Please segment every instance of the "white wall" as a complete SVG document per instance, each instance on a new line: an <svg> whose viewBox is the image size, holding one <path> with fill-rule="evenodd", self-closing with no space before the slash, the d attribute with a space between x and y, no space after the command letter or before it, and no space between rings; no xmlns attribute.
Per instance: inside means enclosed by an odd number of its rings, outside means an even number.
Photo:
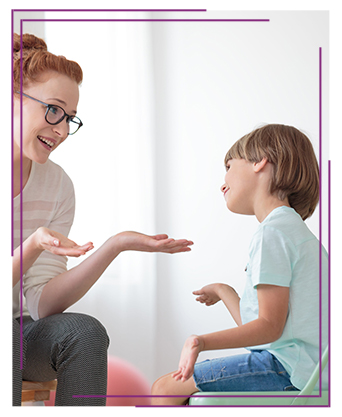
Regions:
<svg viewBox="0 0 342 417"><path fill-rule="evenodd" d="M86 34L76 22L72 48L66 53L67 44L52 47L52 33L70 33L70 26L46 27L52 52L63 54L87 66L78 111L85 125L81 132L64 144L52 158L65 168L74 181L77 200L77 216L72 234L72 239L81 242L94 239L97 247L107 236L131 225L120 223L120 210L130 210L134 227L139 227L144 217L149 217L146 233L164 232L173 237L193 239L195 244L191 253L170 256L145 254L138 260L149 277L148 283L135 278L127 282L121 277L126 265L136 262L137 257L117 261L110 270L72 310L93 314L104 323L112 340L110 353L130 360L152 381L162 374L174 370L185 338L193 333L205 333L233 326L233 321L222 305L206 307L195 302L192 291L212 282L228 282L241 294L244 286L244 269L247 259L249 241L257 225L255 218L228 213L220 191L225 172L223 164L224 155L232 144L243 135L263 123L281 123L294 125L308 134L318 154L319 129L318 118L318 83L319 47L323 47L324 89L323 159L324 191L324 230L323 243L327 243L326 228L326 184L329 134L327 124L328 100L328 13L322 12L207 12L205 19L270 18L269 23L253 22L197 22L131 23L142 26L147 46L127 44L127 50L147 48L136 69L149 68L150 74L141 84L145 95L149 94L149 108L153 114L129 118L131 123L140 120L136 135L153 140L149 143L144 138L143 147L153 145L147 157L153 159L144 166L145 157L133 146L127 148L125 128L119 137L113 133L114 126L121 123L115 110L99 122L105 108L125 98L124 90L119 93L122 78L117 75L122 61L110 55L110 46L127 38L116 32L119 24L93 24ZM157 18L203 18L203 14L152 14ZM317 212L308 222L315 235L319 233ZM235 352L202 352L201 359ZM152 185L146 201L144 184L150 181ZM135 163L142 163L137 176L132 178ZM135 75L132 71L125 82L129 84ZM138 192L131 201L131 187ZM117 198L119 192L127 197L123 200ZM147 126L140 122L150 116ZM125 29L131 33L133 25ZM140 112L145 108L142 100Z"/></svg>

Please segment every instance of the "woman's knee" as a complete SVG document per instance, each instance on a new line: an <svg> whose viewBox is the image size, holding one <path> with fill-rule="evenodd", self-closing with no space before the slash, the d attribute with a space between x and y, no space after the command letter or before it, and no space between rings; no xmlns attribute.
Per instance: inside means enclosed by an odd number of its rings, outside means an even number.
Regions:
<svg viewBox="0 0 342 417"><path fill-rule="evenodd" d="M70 331L68 339L69 341L70 335L73 342L87 344L89 348L94 349L99 349L107 351L109 344L109 339L107 331L101 322L94 317L85 314L75 313L63 313L68 315L67 319L70 327L69 330Z"/></svg>
<svg viewBox="0 0 342 417"><path fill-rule="evenodd" d="M54 322L56 335L56 338L61 345L68 345L80 341L89 341L89 346L99 345L105 347L107 350L109 343L109 338L105 328L98 319L88 315L80 313L63 313L48 317L46 319Z"/></svg>
<svg viewBox="0 0 342 417"><path fill-rule="evenodd" d="M72 319L75 323L74 330L78 335L82 335L92 339L94 342L98 342L101 344L105 344L107 348L109 344L109 337L105 328L99 320L91 316L85 314L75 313L69 313L73 315Z"/></svg>

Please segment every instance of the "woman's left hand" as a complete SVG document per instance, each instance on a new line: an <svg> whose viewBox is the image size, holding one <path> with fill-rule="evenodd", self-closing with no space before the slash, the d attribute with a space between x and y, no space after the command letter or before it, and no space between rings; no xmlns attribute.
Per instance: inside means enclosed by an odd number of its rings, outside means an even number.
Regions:
<svg viewBox="0 0 342 417"><path fill-rule="evenodd" d="M192 250L189 246L193 245L192 241L185 239L181 239L177 240L170 238L165 234L160 234L152 236L146 235L141 233L130 231L125 231L127 232L122 232L115 236L119 243L122 251L130 250L148 252L157 252L172 253L187 252Z"/></svg>

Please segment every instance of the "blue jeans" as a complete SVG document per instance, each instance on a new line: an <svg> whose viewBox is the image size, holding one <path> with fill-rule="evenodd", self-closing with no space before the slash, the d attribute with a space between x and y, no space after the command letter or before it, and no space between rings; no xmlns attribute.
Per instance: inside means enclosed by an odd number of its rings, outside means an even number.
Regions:
<svg viewBox="0 0 342 417"><path fill-rule="evenodd" d="M248 391L277 391L298 390L292 385L289 375L281 363L270 353L266 350L253 350L249 353L240 355L219 358L210 360L206 360L195 365L194 377L197 388L201 391L227 392Z"/></svg>

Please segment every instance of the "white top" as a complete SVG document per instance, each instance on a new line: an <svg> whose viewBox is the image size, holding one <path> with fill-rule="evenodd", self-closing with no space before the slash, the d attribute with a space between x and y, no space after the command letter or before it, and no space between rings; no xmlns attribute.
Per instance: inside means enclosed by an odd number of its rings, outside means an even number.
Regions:
<svg viewBox="0 0 342 417"><path fill-rule="evenodd" d="M49 159L45 164L39 164L32 162L31 172L23 191L23 236L20 240L20 194L14 198L14 249L27 239L38 228L43 226L67 236L73 223L75 204L74 190L72 182L63 169ZM25 296L23 306L23 315L30 315L34 320L38 320L38 304L43 287L50 279L66 271L67 257L55 255L47 251L43 251L36 261L23 277L23 292ZM13 289L13 318L20 317L20 280Z"/></svg>
<svg viewBox="0 0 342 417"><path fill-rule="evenodd" d="M257 284L263 284L276 285L290 288L288 315L282 336L275 342L259 346L249 347L253 349L266 349L275 356L283 365L291 377L292 384L300 389L304 387L320 358L319 345L320 336L322 341L322 352L328 341L328 256L326 250L321 246L322 267L321 282L320 287L319 260L320 245L318 240L308 228L299 215L294 209L283 206L272 211L257 228L250 245L246 287L240 303L242 322L246 323L256 319L258 314ZM323 372L322 387L326 388L328 383L327 372Z"/></svg>

